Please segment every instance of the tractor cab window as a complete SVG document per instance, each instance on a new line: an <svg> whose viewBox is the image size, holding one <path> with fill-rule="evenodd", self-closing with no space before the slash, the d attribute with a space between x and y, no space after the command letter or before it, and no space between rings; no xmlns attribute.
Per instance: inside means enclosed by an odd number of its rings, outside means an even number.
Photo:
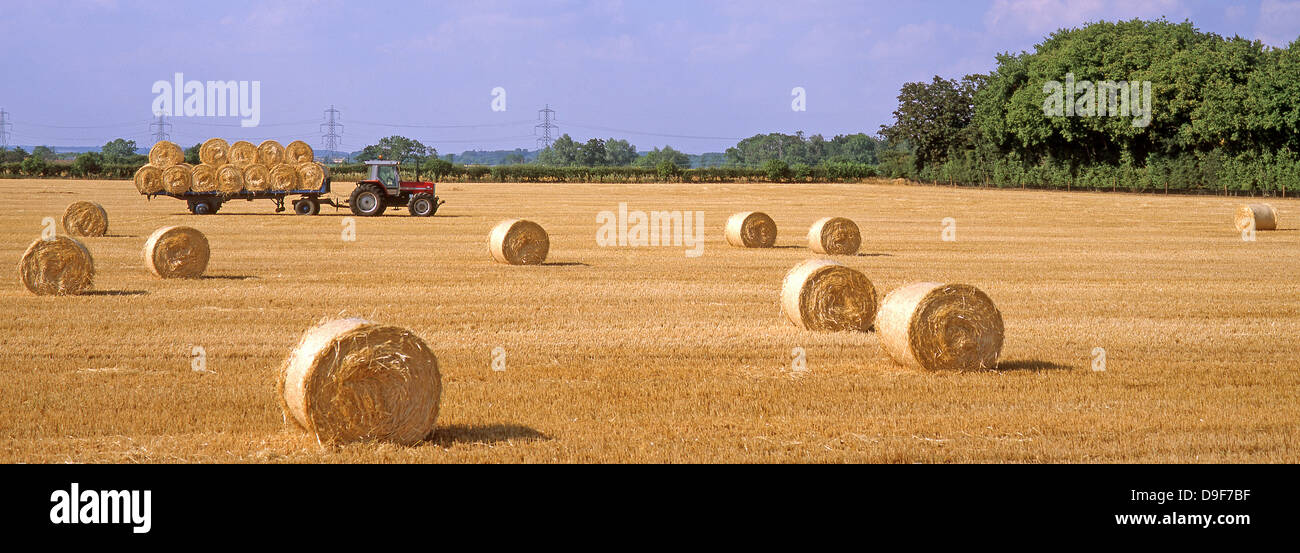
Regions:
<svg viewBox="0 0 1300 553"><path fill-rule="evenodd" d="M377 175L379 180L384 184L386 188L395 189L399 186L397 171L395 166L387 165L377 167Z"/></svg>

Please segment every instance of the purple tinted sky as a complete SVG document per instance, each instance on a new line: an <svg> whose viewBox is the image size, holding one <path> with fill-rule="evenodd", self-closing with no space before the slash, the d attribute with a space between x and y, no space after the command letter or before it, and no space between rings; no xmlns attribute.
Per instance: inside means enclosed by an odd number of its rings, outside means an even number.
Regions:
<svg viewBox="0 0 1300 553"><path fill-rule="evenodd" d="M188 146L210 136L250 139L306 139L319 148L321 111L333 103L343 112L345 150L355 150L389 133L409 135L450 154L467 149L532 148L536 110L547 102L558 112L560 128L576 137L628 137L641 151L667 143L689 152L720 151L740 138L763 132L873 133L889 119L900 84L940 74L949 77L991 70L996 52L1028 50L1052 29L1103 19L1149 18L1190 19L1201 29L1285 46L1300 35L1300 0L1201 1L1033 0L875 2L770 0L700 1L599 1L347 2L338 0L179 2L0 0L0 47L5 53L6 78L0 84L0 106L10 113L15 144L98 145L118 135L148 144L152 84L183 71L187 80L257 80L262 82L262 127L242 130L234 118L174 118L173 140ZM807 112L790 110L792 87L807 90ZM506 88L508 111L491 111L491 89ZM392 125L478 125L444 129L397 127Z"/></svg>

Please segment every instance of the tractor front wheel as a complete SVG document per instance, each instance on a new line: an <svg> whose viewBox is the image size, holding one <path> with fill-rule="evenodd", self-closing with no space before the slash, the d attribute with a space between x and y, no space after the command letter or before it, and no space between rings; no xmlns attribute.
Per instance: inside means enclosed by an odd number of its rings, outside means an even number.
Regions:
<svg viewBox="0 0 1300 553"><path fill-rule="evenodd" d="M426 217L433 216L436 212L438 207L436 199L433 195L425 193L420 193L413 196L410 200L408 206L409 212L411 216Z"/></svg>
<svg viewBox="0 0 1300 553"><path fill-rule="evenodd" d="M386 209L386 194L381 187L371 184L358 186L352 193L349 200L349 206L353 214L359 216L381 216Z"/></svg>

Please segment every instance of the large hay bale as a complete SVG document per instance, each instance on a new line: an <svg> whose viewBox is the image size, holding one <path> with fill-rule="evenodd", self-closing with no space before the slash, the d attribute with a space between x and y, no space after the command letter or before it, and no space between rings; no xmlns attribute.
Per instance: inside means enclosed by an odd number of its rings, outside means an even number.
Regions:
<svg viewBox="0 0 1300 553"><path fill-rule="evenodd" d="M977 288L962 284L916 283L892 291L884 298L877 317L875 327L883 348L896 362L909 367L930 370L975 370L995 368L1003 344L1004 330L1002 316L989 297Z"/></svg>
<svg viewBox="0 0 1300 553"><path fill-rule="evenodd" d="M227 154L228 163L234 165L242 170L253 164L257 163L258 159L258 152L257 147L250 142L246 141L237 141L231 145Z"/></svg>
<svg viewBox="0 0 1300 553"><path fill-rule="evenodd" d="M288 163L283 163L270 169L270 177L271 189L275 191L284 191L297 190L301 189L300 182L301 177L296 167Z"/></svg>
<svg viewBox="0 0 1300 553"><path fill-rule="evenodd" d="M800 328L817 331L870 330L877 310L878 295L871 281L860 272L831 260L816 259L804 261L790 270L784 280L781 293L781 308L787 319Z"/></svg>
<svg viewBox="0 0 1300 553"><path fill-rule="evenodd" d="M852 220L841 217L826 217L815 222L810 228L808 235L809 247L816 253L835 255L852 255L858 252L861 244L861 237L858 227Z"/></svg>
<svg viewBox="0 0 1300 553"><path fill-rule="evenodd" d="M315 161L313 149L305 142L300 140L292 142L285 147L285 154L287 163L297 164Z"/></svg>
<svg viewBox="0 0 1300 553"><path fill-rule="evenodd" d="M77 236L97 237L104 236L108 229L108 215L102 206L98 203L85 201L77 201L67 207L63 219L63 226L68 233Z"/></svg>
<svg viewBox="0 0 1300 553"><path fill-rule="evenodd" d="M725 229L726 240L731 246L750 248L768 248L775 245L777 234L777 227L772 217L760 212L744 212L734 214L728 219Z"/></svg>
<svg viewBox="0 0 1300 553"><path fill-rule="evenodd" d="M244 172L247 167L243 168L236 164L232 163L220 167L216 170L217 184L217 191L224 195L232 195L240 193L244 188Z"/></svg>
<svg viewBox="0 0 1300 553"><path fill-rule="evenodd" d="M1253 222L1254 230L1277 230L1277 210L1269 204L1248 204L1239 207L1235 217L1235 224L1238 230L1243 231L1248 229Z"/></svg>
<svg viewBox="0 0 1300 553"><path fill-rule="evenodd" d="M218 184L216 171L216 167L204 163L194 167L191 173L192 178L190 191L195 192L215 192L218 188Z"/></svg>
<svg viewBox="0 0 1300 553"><path fill-rule="evenodd" d="M133 181L139 192L143 194L155 194L161 192L165 189L163 182L163 170L155 166L146 164L138 169L134 175Z"/></svg>
<svg viewBox="0 0 1300 553"><path fill-rule="evenodd" d="M440 404L441 380L437 358L424 341L410 331L399 327L380 325L356 317L323 322L308 330L282 366L277 383L277 390L286 420L313 435L321 444L337 444L360 441L385 441L411 446L428 438L433 434Z"/></svg>
<svg viewBox="0 0 1300 553"><path fill-rule="evenodd" d="M203 143L200 147L199 155L201 164L217 167L227 163L230 146L224 139L218 138L211 138Z"/></svg>
<svg viewBox="0 0 1300 553"><path fill-rule="evenodd" d="M544 263L549 250L549 238L545 230L538 224L527 220L512 219L503 221L494 227L489 236L489 251L494 261L515 265L532 265Z"/></svg>
<svg viewBox="0 0 1300 553"><path fill-rule="evenodd" d="M247 190L251 192L263 192L271 189L270 171L268 167L260 164L255 164L247 168L244 172L244 185Z"/></svg>
<svg viewBox="0 0 1300 553"><path fill-rule="evenodd" d="M152 146L148 155L149 164L161 169L165 169L171 166L185 161L184 151L176 144L169 141L159 141Z"/></svg>
<svg viewBox="0 0 1300 553"><path fill-rule="evenodd" d="M299 184L303 189L312 190L320 189L324 182L326 174L326 171L323 165L315 162L304 162L297 165L297 170L299 174Z"/></svg>
<svg viewBox="0 0 1300 553"><path fill-rule="evenodd" d="M280 143L274 140L266 140L257 145L257 163L261 164L269 168L285 161L285 149Z"/></svg>
<svg viewBox="0 0 1300 553"><path fill-rule="evenodd" d="M67 236L57 236L49 240L38 239L32 243L22 256L19 266L19 276L24 288L37 295L75 295L92 287L94 274L94 264L91 254L81 242Z"/></svg>
<svg viewBox="0 0 1300 553"><path fill-rule="evenodd" d="M185 162L171 166L162 172L162 182L165 191L171 194L183 194L191 190L194 180L194 168Z"/></svg>
<svg viewBox="0 0 1300 553"><path fill-rule="evenodd" d="M207 238L198 230L183 226L170 226L161 228L152 233L143 248L144 262L149 271L161 278L198 278L206 270L210 257L210 248Z"/></svg>

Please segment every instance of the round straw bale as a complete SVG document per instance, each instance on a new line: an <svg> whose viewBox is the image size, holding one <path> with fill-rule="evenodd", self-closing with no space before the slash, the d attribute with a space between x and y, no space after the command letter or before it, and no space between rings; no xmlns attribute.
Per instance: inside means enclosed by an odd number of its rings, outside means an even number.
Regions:
<svg viewBox="0 0 1300 553"><path fill-rule="evenodd" d="M49 240L38 239L31 244L22 257L19 266L20 280L26 289L37 295L71 295L78 294L92 286L94 273L94 263L89 250L80 242L67 236L57 236Z"/></svg>
<svg viewBox="0 0 1300 553"><path fill-rule="evenodd" d="M817 331L870 330L876 314L878 298L876 290L868 278L860 272L832 260L815 259L802 262L787 273L782 286L781 297L781 308L787 319L799 328Z"/></svg>
<svg viewBox="0 0 1300 553"><path fill-rule="evenodd" d="M163 191L165 188L163 182L163 172L161 168L146 164L138 169L134 175L133 180L138 191L143 194L154 194Z"/></svg>
<svg viewBox="0 0 1300 553"><path fill-rule="evenodd" d="M492 258L497 262L515 265L533 265L543 263L549 251L549 238L545 230L538 224L530 221L515 219L511 219L502 222L495 226L489 236L489 248Z"/></svg>
<svg viewBox="0 0 1300 553"><path fill-rule="evenodd" d="M224 195L230 195L237 194L244 189L244 171L247 167L243 168L235 164L228 164L220 167L216 170L217 190Z"/></svg>
<svg viewBox="0 0 1300 553"><path fill-rule="evenodd" d="M861 244L861 237L858 227L852 220L841 217L826 217L815 222L810 228L808 235L809 247L816 253L835 255L852 255L858 252Z"/></svg>
<svg viewBox="0 0 1300 553"><path fill-rule="evenodd" d="M201 163L215 167L228 163L228 155L230 146L224 139L218 138L211 138L200 145L199 157Z"/></svg>
<svg viewBox="0 0 1300 553"><path fill-rule="evenodd" d="M284 147L278 142L274 140L266 140L257 145L257 162L268 167L284 162Z"/></svg>
<svg viewBox="0 0 1300 553"><path fill-rule="evenodd" d="M210 256L209 242L199 230L183 226L170 226L161 228L153 232L143 247L143 256L146 267L155 275L162 278L196 278L202 275L208 264Z"/></svg>
<svg viewBox="0 0 1300 553"><path fill-rule="evenodd" d="M244 172L244 185L247 190L253 192L263 192L271 189L270 170L265 166L258 163L247 168Z"/></svg>
<svg viewBox="0 0 1300 553"><path fill-rule="evenodd" d="M962 284L916 283L893 290L883 299L875 325L882 346L895 361L905 366L930 370L974 370L995 368L1003 344L1004 330L1002 316L989 297L977 288Z"/></svg>
<svg viewBox="0 0 1300 553"><path fill-rule="evenodd" d="M300 175L296 167L288 163L283 163L270 169L270 177L271 189L275 191L284 191L297 190L301 189L300 184Z"/></svg>
<svg viewBox="0 0 1300 553"><path fill-rule="evenodd" d="M250 142L244 141L237 141L231 145L227 154L228 163L237 166L240 170L244 169L258 161L258 152L257 147Z"/></svg>
<svg viewBox="0 0 1300 553"><path fill-rule="evenodd" d="M768 248L774 246L777 234L777 228L773 218L761 212L743 212L734 214L728 219L725 229L725 236L728 244L736 247L755 248Z"/></svg>
<svg viewBox="0 0 1300 553"><path fill-rule="evenodd" d="M1235 222L1237 229L1243 231L1249 228L1253 221L1255 230L1276 230L1277 226L1277 212L1275 208L1269 204L1251 204L1239 206L1235 218Z"/></svg>
<svg viewBox="0 0 1300 553"><path fill-rule="evenodd" d="M399 327L380 325L356 317L323 322L308 330L283 365L276 385L286 420L313 435L322 444L338 444L360 441L385 441L411 446L432 436L439 408L441 380L437 359L426 343L411 331Z"/></svg>
<svg viewBox="0 0 1300 553"><path fill-rule="evenodd" d="M218 187L217 175L215 166L205 164L201 164L194 167L191 172L191 186L190 191L195 192L212 192L217 191Z"/></svg>
<svg viewBox="0 0 1300 553"><path fill-rule="evenodd" d="M165 169L175 164L184 162L185 158L183 150L177 145L169 141L164 140L155 143L151 148L148 157L149 164L161 169Z"/></svg>
<svg viewBox="0 0 1300 553"><path fill-rule="evenodd" d="M318 189L323 185L325 177L326 171L323 165L313 162L304 162L297 165L297 170L299 174L299 183L302 188L313 190Z"/></svg>
<svg viewBox="0 0 1300 553"><path fill-rule="evenodd" d="M78 236L98 237L106 235L108 228L108 215L102 206L98 203L85 201L77 201L67 207L63 219L63 224L66 231L70 234Z"/></svg>
<svg viewBox="0 0 1300 553"><path fill-rule="evenodd" d="M194 168L188 164L184 163L178 163L162 171L162 184L165 191L171 194L182 194L191 190L194 178L193 175Z"/></svg>
<svg viewBox="0 0 1300 553"><path fill-rule="evenodd" d="M314 153L312 147L305 142L300 140L292 142L285 147L286 162L296 164L314 161Z"/></svg>

